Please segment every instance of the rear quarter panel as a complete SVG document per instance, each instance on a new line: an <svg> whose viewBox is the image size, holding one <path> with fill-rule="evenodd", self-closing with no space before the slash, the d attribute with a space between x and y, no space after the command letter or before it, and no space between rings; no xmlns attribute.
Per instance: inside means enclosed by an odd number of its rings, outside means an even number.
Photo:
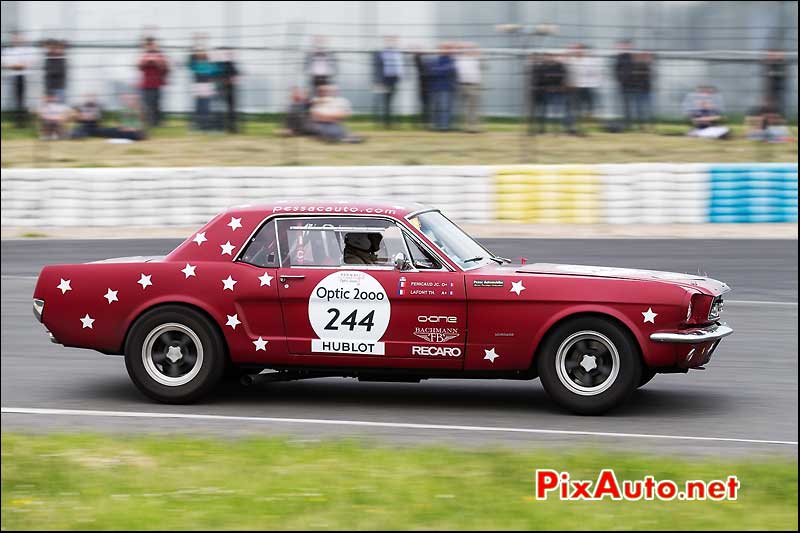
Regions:
<svg viewBox="0 0 800 533"><path fill-rule="evenodd" d="M251 266L219 261L191 261L196 275L187 277L182 270L187 262L164 261L148 263L97 263L47 266L42 270L33 295L46 301L42 319L44 326L65 346L88 348L111 353L121 353L127 331L136 318L148 309L161 304L180 303L194 306L205 312L217 325L233 355L254 352L251 337L262 336L270 342L271 354L285 352L284 331L275 283L263 287L257 278L266 271ZM228 315L236 314L241 322L235 329L225 325ZM222 281L230 275L237 281L233 291L224 289ZM61 279L69 280L71 289L63 293L58 288ZM87 313L94 321L91 328L84 328L81 320ZM109 289L116 291L118 300L110 302L104 297ZM145 287L138 283L142 275L149 276L152 284ZM259 332L253 336L253 327Z"/></svg>

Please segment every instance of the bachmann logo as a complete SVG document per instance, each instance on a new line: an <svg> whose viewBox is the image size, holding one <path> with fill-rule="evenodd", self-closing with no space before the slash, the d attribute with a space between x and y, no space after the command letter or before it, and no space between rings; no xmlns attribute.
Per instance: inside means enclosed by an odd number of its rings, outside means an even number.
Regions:
<svg viewBox="0 0 800 533"><path fill-rule="evenodd" d="M458 337L459 333L457 328L448 328L416 327L414 333L414 335L429 342L438 343L443 343Z"/></svg>

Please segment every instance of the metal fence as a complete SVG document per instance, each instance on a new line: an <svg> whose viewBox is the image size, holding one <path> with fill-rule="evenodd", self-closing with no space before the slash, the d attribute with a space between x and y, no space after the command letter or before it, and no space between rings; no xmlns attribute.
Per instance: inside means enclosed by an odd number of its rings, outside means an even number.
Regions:
<svg viewBox="0 0 800 533"><path fill-rule="evenodd" d="M375 139L367 164L490 163L573 161L576 153L589 150L583 160L593 163L591 149L609 154L647 143L655 156L674 137L690 130L684 107L685 97L699 85L715 86L724 103L727 126L733 125L739 138L744 137L743 117L765 101L766 49L781 48L785 70L782 114L791 122L797 118L797 4L788 2L666 3L567 2L559 8L536 2L347 2L288 2L277 5L256 2L146 3L98 10L91 2L3 2L3 45L6 52L14 30L38 47L27 80L27 108L39 107L44 90L43 43L51 37L67 43L66 103L76 106L93 93L106 111L118 111L122 95L139 87L140 73L136 67L144 35L154 35L172 65L162 96L164 110L182 119L171 130L150 132L153 139L169 139L174 152L191 154L196 144L207 146L206 154L218 150L222 164L352 164L347 148L332 155L329 147L300 140L275 137L289 106L291 87L310 85L304 61L316 37L325 36L327 49L337 56L338 70L333 79L341 95L348 99L356 116L347 124ZM589 44L586 55L597 60L599 75L591 118L576 127L590 132L617 131L624 107L614 68L619 40L632 39L632 49L652 54L649 97L656 136L613 143L605 147L592 135L577 144L534 140L525 124L535 105L531 85L531 55L553 53L571 69L573 44ZM479 113L489 134L478 140L441 141L418 135L426 125L416 120L421 110L419 80L414 61L415 52L435 57L437 44L444 42L472 42L482 51ZM189 123L195 104L193 75L187 65L189 54L199 34L212 52L222 45L232 48L239 73L236 89L237 107L247 135L260 137L262 143L212 143L192 132ZM29 139L4 149L4 166L46 166L159 164L159 160L149 161L150 148L124 149L141 155L141 163L117 159L118 147L95 146L108 157L86 162L61 147L37 142L38 132L12 132L4 121L3 139ZM383 94L374 82L374 53L381 48L383 36L397 36L404 61L392 109L399 119L391 133L383 133L377 114ZM749 144L736 160L765 161L786 160L773 149ZM2 102L4 112L14 106L9 69L3 69ZM565 108L555 105L548 119L550 131L560 131ZM456 129L463 109L456 100L454 114ZM667 155L668 160L680 160L680 148ZM414 145L415 155L396 149ZM705 159L717 159L715 149ZM185 10L193 10L190 23ZM165 164L189 164L184 160ZM217 163L206 159L200 165Z"/></svg>

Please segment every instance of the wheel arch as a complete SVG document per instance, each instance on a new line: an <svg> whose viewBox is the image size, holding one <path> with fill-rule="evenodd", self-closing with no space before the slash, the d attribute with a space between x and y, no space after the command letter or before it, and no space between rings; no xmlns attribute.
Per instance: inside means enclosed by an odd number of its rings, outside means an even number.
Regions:
<svg viewBox="0 0 800 533"><path fill-rule="evenodd" d="M214 317L211 311L202 305L192 302L177 300L164 300L162 301L152 302L138 309L133 313L131 318L127 323L125 331L119 351L124 354L125 347L128 341L129 336L135 325L141 317L150 312L163 307L175 306L189 309L198 313L209 321L222 341L225 351L225 356L230 362L230 351L226 337L219 323Z"/></svg>
<svg viewBox="0 0 800 533"><path fill-rule="evenodd" d="M594 318L606 320L620 327L622 331L628 334L636 347L640 359L644 367L648 366L644 356L642 340L636 329L623 314L607 309L587 309L583 310L575 310L556 315L543 327L540 330L535 340L530 363L530 369L535 370L539 354L547 338L561 325L572 320L583 318Z"/></svg>

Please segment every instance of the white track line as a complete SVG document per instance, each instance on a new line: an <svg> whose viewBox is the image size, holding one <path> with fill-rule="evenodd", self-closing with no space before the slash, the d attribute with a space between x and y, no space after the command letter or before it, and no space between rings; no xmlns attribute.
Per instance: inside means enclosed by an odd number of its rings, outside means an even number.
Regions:
<svg viewBox="0 0 800 533"><path fill-rule="evenodd" d="M203 420L238 422L284 423L391 428L480 432L493 432L604 437L701 441L724 442L754 444L798 446L798 441L765 440L733 438L627 433L582 431L482 426L473 426L384 422L349 420L264 417L152 412L85 410L1 407L2 414L104 417Z"/></svg>
<svg viewBox="0 0 800 533"><path fill-rule="evenodd" d="M783 306L798 306L798 302L767 301L760 301L738 300L725 300L725 303L737 304L748 305Z"/></svg>

